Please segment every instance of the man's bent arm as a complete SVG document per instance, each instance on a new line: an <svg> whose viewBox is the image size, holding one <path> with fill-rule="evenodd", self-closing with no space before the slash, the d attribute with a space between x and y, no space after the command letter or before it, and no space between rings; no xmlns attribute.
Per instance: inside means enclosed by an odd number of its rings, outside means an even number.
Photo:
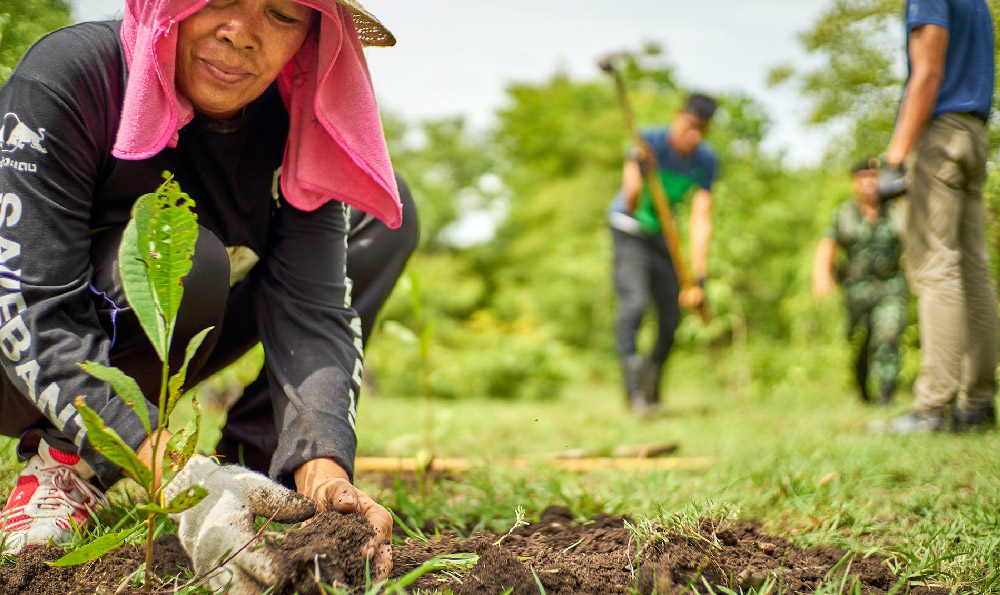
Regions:
<svg viewBox="0 0 1000 595"><path fill-rule="evenodd" d="M642 186L643 181L640 167L637 161L633 160L629 160L624 163L622 174L622 193L625 207L627 212L633 213L637 207L638 199Z"/></svg>
<svg viewBox="0 0 1000 595"><path fill-rule="evenodd" d="M691 214L689 226L689 231L691 246L691 272L694 280L706 277L708 272L708 256L713 224L712 219L712 196L710 191L706 189L699 189L692 198Z"/></svg>
<svg viewBox="0 0 1000 595"><path fill-rule="evenodd" d="M814 296L822 298L829 294L832 290L835 284L833 271L835 263L837 249L838 245L835 239L831 237L825 237L820 240L815 253L813 262L812 279L812 289Z"/></svg>
<svg viewBox="0 0 1000 595"><path fill-rule="evenodd" d="M909 36L909 51L911 71L900 107L899 113L892 137L885 156L890 166L901 165L913 148L924 127L930 119L936 103L940 84L943 78L949 39L949 30L936 25L925 25L912 29Z"/></svg>

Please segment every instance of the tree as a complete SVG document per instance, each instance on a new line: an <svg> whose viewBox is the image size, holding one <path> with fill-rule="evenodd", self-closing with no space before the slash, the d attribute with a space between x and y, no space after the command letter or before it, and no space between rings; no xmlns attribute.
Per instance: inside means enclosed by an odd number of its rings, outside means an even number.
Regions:
<svg viewBox="0 0 1000 595"><path fill-rule="evenodd" d="M490 182L495 165L492 153L484 151L481 139L469 131L462 117L444 118L424 121L411 126L390 114L384 114L383 119L387 141L394 163L405 178L417 202L421 231L420 246L423 252L436 252L450 249L452 243L448 233L471 211L481 210L490 211L503 199L503 189Z"/></svg>
<svg viewBox="0 0 1000 595"><path fill-rule="evenodd" d="M0 85L7 79L22 55L34 42L47 33L70 23L70 5L68 0L5 0L0 6Z"/></svg>
<svg viewBox="0 0 1000 595"><path fill-rule="evenodd" d="M818 125L839 125L845 132L833 148L836 157L869 153L878 154L885 150L891 136L897 107L905 80L905 26L903 22L903 4L898 0L834 0L809 29L799 35L799 40L804 52L814 65L799 69L786 64L772 68L769 82L773 85L792 84L813 107L807 122ZM996 25L1000 16L1000 0L987 0ZM1000 140L1000 129L993 118L992 134L994 142ZM994 99L995 109L1000 106L1000 77ZM1000 43L995 47L1000 64Z"/></svg>

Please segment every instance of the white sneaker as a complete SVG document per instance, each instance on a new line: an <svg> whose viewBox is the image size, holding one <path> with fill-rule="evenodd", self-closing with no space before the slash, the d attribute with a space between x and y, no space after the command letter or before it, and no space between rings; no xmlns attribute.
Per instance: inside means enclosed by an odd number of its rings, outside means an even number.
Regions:
<svg viewBox="0 0 1000 595"><path fill-rule="evenodd" d="M38 454L31 457L19 475L14 489L0 515L0 544L3 554L18 554L27 547L40 546L68 541L73 536L73 521L79 526L87 525L94 513L93 509L96 504L107 504L107 500L99 490L87 480L94 477L94 472L77 454L65 453L51 447L43 440L39 443Z"/></svg>

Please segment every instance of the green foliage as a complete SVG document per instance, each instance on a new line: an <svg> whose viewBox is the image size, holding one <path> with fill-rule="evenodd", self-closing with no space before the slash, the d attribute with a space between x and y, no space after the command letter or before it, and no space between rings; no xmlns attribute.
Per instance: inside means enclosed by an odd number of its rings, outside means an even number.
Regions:
<svg viewBox="0 0 1000 595"><path fill-rule="evenodd" d="M45 34L70 23L70 3L66 0L4 0L0 7L0 84L4 83L27 48Z"/></svg>
<svg viewBox="0 0 1000 595"><path fill-rule="evenodd" d="M421 376L420 345L417 335L394 321L387 322L378 342L378 354L369 360L380 391L396 395L421 396L428 388L433 398L458 399L486 395L500 399L549 399L557 397L567 377L566 353L548 337L520 333L514 326L502 323L485 311L472 316L464 327L435 326L433 343L427 345L428 387L413 381Z"/></svg>
<svg viewBox="0 0 1000 595"><path fill-rule="evenodd" d="M906 74L905 27L903 20L903 5L897 0L840 0L828 3L828 8L821 13L814 25L800 35L800 42L811 66L799 68L784 63L771 69L769 80L771 84L790 84L812 105L808 121L815 124L838 125L843 134L830 149L834 157L844 159L868 153L879 154L884 151L890 139L898 103L902 94ZM1000 0L987 0L994 22L1000 17ZM994 118L992 126L993 142L1000 140L1000 128ZM1000 77L994 99L994 108L1000 107ZM1000 43L995 54L1000 58Z"/></svg>
<svg viewBox="0 0 1000 595"><path fill-rule="evenodd" d="M619 187L628 134L611 85L595 65L593 77L579 81L559 72L543 83L511 83L493 131L480 140L476 153L489 156L502 188L488 210L502 202L495 235L476 245L461 247L439 243L418 253L408 266L425 280L422 297L426 321L434 325L432 386L435 396L457 398L486 395L502 398L553 398L573 375L615 376L613 331L616 303L611 277L611 246L605 211ZM761 395L794 371L836 367L848 356L841 338L842 309L816 303L808 293L811 254L836 205L850 196L846 167L792 170L760 148L773 123L762 105L742 92L721 93L720 106L707 136L720 158L720 177L713 187L714 224L708 290L712 320L704 327L693 317L682 318L675 349L741 350L741 365L727 372L734 387ZM660 48L647 47L621 68L639 126L667 125L687 93L675 80L673 68ZM367 362L382 392L416 396L417 352L391 325L371 341ZM459 171L463 152L427 146L392 153L399 169L421 171L412 165L443 159L442 171ZM413 318L402 289L389 300L382 317L412 328ZM834 342L830 349L812 350L824 356L797 364L801 350L790 350L796 365L781 365L789 347L814 344ZM682 236L687 233L687 205L675 212ZM644 345L652 341L652 315L639 334ZM422 220L427 198L412 184ZM406 137L405 131L392 129L390 136Z"/></svg>
<svg viewBox="0 0 1000 595"><path fill-rule="evenodd" d="M458 117L424 121L410 128L391 114L384 114L383 119L387 143L397 167L403 174L414 196L419 196L420 246L423 251L434 253L448 250L450 246L449 233L467 212L490 208L502 199L502 189L497 187L491 172L495 169L494 158L491 152L483 150L483 140L469 131L463 118Z"/></svg>

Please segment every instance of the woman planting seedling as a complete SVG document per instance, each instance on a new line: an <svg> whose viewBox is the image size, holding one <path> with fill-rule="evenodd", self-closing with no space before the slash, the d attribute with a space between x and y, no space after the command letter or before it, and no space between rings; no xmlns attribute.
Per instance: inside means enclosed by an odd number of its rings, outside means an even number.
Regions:
<svg viewBox="0 0 1000 595"><path fill-rule="evenodd" d="M408 199L401 206L360 44L390 45L395 41L374 17L352 0L128 0L122 22L85 23L50 34L29 51L0 92L2 164L0 168L0 433L20 437L19 453L28 461L2 514L6 552L69 539L73 524L87 524L105 489L122 476L122 469L96 451L74 403L77 396L151 468L159 468L142 421L107 384L76 366L85 360L115 366L134 378L145 395L158 395L162 376L158 357L124 298L117 251L134 201L157 187L168 170L194 201L199 227L192 268L186 277L169 359L174 369L181 365L188 340L203 329L214 326L187 367L188 386L231 363L259 340L265 350L265 369L230 412L218 451L229 462L242 463L339 512L361 511L374 526L375 536L365 549L379 577L389 573L391 516L351 483L356 442L354 427L361 370L362 337L415 245L415 221ZM217 564L214 550L198 553L184 537L228 514L265 509L247 487L247 472L202 460L177 476L208 488L213 514L191 514L181 536L199 571ZM266 576L267 569L235 557L228 568L235 588ZM224 535L217 548L235 551L246 543L245 535ZM269 493L297 508L275 482L261 478ZM366 211L386 224L364 223L346 205ZM148 422L155 427L159 411L150 403Z"/></svg>

